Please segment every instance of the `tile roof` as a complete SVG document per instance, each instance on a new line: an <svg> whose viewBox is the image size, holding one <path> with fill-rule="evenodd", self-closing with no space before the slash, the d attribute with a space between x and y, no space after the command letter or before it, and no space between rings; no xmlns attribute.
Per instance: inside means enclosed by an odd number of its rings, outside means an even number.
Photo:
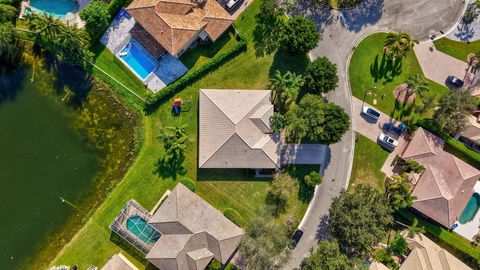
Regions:
<svg viewBox="0 0 480 270"><path fill-rule="evenodd" d="M273 106L270 101L270 90L202 90L200 91L199 156L199 168L276 168L280 166L280 155L281 149L280 136L272 134L269 125L269 119L273 112Z"/></svg>
<svg viewBox="0 0 480 270"><path fill-rule="evenodd" d="M415 160L424 166L425 170L418 180L412 192L416 199L413 204L413 208L421 212L449 229L457 219L458 220L473 192L474 185L480 177L480 171L449 153L443 150L443 141L426 130L419 128L412 139L408 144L403 153L402 158Z"/></svg>
<svg viewBox="0 0 480 270"><path fill-rule="evenodd" d="M416 235L412 238L406 238L410 250L411 250L407 257L398 270L470 270L472 269L458 259L439 246L424 235ZM406 237L406 231L401 233Z"/></svg>
<svg viewBox="0 0 480 270"><path fill-rule="evenodd" d="M155 212L148 223L162 233L161 238L157 241L146 257L151 263L161 269L204 269L213 257L224 264L235 251L244 233L242 229L235 225L220 212L181 184L177 184L175 188Z"/></svg>
<svg viewBox="0 0 480 270"><path fill-rule="evenodd" d="M187 0L134 0L127 8L128 13L152 35L170 54L175 55L190 42L192 38L196 36L204 29L211 39L214 41L232 24L233 18L214 0L205 0L201 2L194 2Z"/></svg>
<svg viewBox="0 0 480 270"><path fill-rule="evenodd" d="M102 270L138 270L138 268L133 265L129 260L120 253L116 253L118 254L113 255L109 260L101 269Z"/></svg>

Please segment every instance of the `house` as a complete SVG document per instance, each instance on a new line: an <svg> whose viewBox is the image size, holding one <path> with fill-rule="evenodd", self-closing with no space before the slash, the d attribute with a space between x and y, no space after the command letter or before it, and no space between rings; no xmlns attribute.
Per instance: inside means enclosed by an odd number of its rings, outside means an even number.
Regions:
<svg viewBox="0 0 480 270"><path fill-rule="evenodd" d="M389 270L389 268L383 264L379 262L375 261L372 261L369 267L369 270Z"/></svg>
<svg viewBox="0 0 480 270"><path fill-rule="evenodd" d="M129 260L120 253L117 253L112 256L109 260L101 269L102 270L138 270L138 268L132 264Z"/></svg>
<svg viewBox="0 0 480 270"><path fill-rule="evenodd" d="M126 9L129 14L134 18L137 24L131 32L144 46L148 50L154 55L158 55L165 51L178 58L196 39L216 41L229 27L233 23L233 19L220 4L213 0L134 0Z"/></svg>
<svg viewBox="0 0 480 270"><path fill-rule="evenodd" d="M222 213L206 202L197 195L181 184L178 184L170 194L162 203L149 220L149 224L162 234L160 238L146 256L150 263L163 270L197 270L204 269L210 262L214 258L224 264L228 262L234 254L243 235L244 231L225 217Z"/></svg>
<svg viewBox="0 0 480 270"><path fill-rule="evenodd" d="M429 218L450 229L456 220L458 220L473 193L474 187L477 181L480 177L480 171L471 166L453 155L443 150L444 141L426 130L419 128L403 150L401 157L406 160L415 160L424 167L424 171L419 175L411 177L413 188L412 195L416 197L413 203L413 208Z"/></svg>
<svg viewBox="0 0 480 270"><path fill-rule="evenodd" d="M467 127L462 131L457 134L455 138L456 138L463 143L468 147L478 152L480 152L480 123L478 122L478 118L472 115L469 115L467 119L468 121Z"/></svg>
<svg viewBox="0 0 480 270"><path fill-rule="evenodd" d="M410 251L407 257L398 270L428 270L432 269L439 270L471 270L471 268L466 265L461 261L429 239L429 238L422 234L421 234L411 237L413 238L405 237ZM404 236L407 236L407 232L403 232Z"/></svg>
<svg viewBox="0 0 480 270"><path fill-rule="evenodd" d="M227 90L201 89L199 103L199 169L212 168L277 169L286 164L320 164L322 153L322 146L318 144L288 144L283 142L280 134L273 134L270 125L270 118L274 112L274 107L270 100L271 90Z"/></svg>

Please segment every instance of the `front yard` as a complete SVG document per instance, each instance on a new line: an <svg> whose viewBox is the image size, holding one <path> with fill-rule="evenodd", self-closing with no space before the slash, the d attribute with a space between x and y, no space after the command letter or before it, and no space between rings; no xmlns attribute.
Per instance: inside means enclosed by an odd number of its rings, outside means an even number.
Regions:
<svg viewBox="0 0 480 270"><path fill-rule="evenodd" d="M432 116L430 111L425 115L416 115L411 104L405 105L401 102L396 101L393 92L395 87L406 82L409 77L415 74L423 74L422 70L413 51L408 52L401 62L393 63L383 52L383 43L387 33L376 33L365 38L356 48L351 60L349 68L349 76L352 93L354 96L371 104L383 112L396 119L401 121L408 117L411 120ZM434 93L437 99L447 92L447 88L428 79L429 83L429 93ZM414 103L421 103L422 98L418 95ZM373 104L376 99L376 105Z"/></svg>
<svg viewBox="0 0 480 270"><path fill-rule="evenodd" d="M122 252L136 265L142 269L146 269L147 263L137 251L120 241L107 227L127 201L133 198L147 209L151 209L167 189L172 189L182 177L186 176L197 180L197 194L221 211L227 208L233 208L239 212L245 220L255 216L264 202L269 182L248 178L243 173L227 172L213 175L197 171L197 128L198 92L200 88L251 89L267 89L268 79L275 69L290 70L301 74L309 60L306 56L291 58L285 56L281 53L276 53L262 57L256 57L252 42L252 31L255 24L255 15L259 10L260 0L255 0L235 23L236 28L249 40L248 50L202 78L175 95L185 100L191 100L193 106L190 111L181 113L179 117L172 116L170 100L164 101L153 114L145 116L144 123L145 140L138 157L126 176L73 239L66 245L51 264L56 265L64 264L77 265L83 270L90 265L102 266L115 252ZM161 128L186 124L189 131L189 149L182 165L174 169L158 165L158 161L164 154L163 146L157 138ZM292 215L300 219L307 208L307 203L299 200L295 193L290 200L291 207L286 215ZM189 65L195 66L209 56L211 52L201 52L197 54L192 52L187 54L198 60L190 59ZM319 170L307 166L307 170ZM196 48L202 51L202 46Z"/></svg>
<svg viewBox="0 0 480 270"><path fill-rule="evenodd" d="M467 58L468 54L480 52L480 40L472 42L465 42L455 41L447 38L443 38L435 41L434 42L436 49L445 53L462 61L467 62Z"/></svg>

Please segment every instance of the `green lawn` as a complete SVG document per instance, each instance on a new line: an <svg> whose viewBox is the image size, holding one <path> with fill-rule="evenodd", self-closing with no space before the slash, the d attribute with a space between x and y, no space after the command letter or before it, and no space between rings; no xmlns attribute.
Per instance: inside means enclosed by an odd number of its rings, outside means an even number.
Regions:
<svg viewBox="0 0 480 270"><path fill-rule="evenodd" d="M376 143L370 140L366 137L356 132L355 151L351 177L349 187L353 187L359 184L365 184L377 188L382 191L384 190L384 184L385 174L380 170L389 154L386 150L381 147Z"/></svg>
<svg viewBox="0 0 480 270"><path fill-rule="evenodd" d="M235 209L247 220L257 214L258 210L264 203L268 181L260 181L249 178L237 172L223 172L219 174L211 174L204 172L197 172L197 116L198 92L200 88L253 89L265 89L268 85L268 78L275 69L288 70L300 73L305 69L308 62L308 57L289 58L280 53L259 57L255 56L255 50L251 44L253 28L255 24L254 16L259 10L260 0L255 0L246 12L240 16L235 24L238 30L245 35L250 44L248 50L202 78L180 92L176 96L185 99L192 99L193 108L188 112L183 112L178 118L171 115L171 103L167 101L160 105L156 112L144 117L145 141L135 163L124 178L69 244L66 245L51 264L56 265L62 264L77 265L82 269L92 264L102 266L113 253L122 251L131 261L142 269L146 267L141 255L127 244L118 239L107 227L128 200L134 198L147 209L151 209L167 189L172 189L181 177L186 176L197 180L197 193L214 206L220 210L230 207ZM158 161L162 156L163 148L157 137L162 127L175 125L178 124L187 124L190 132L190 147L182 167L174 169L156 166ZM297 194L291 198L291 206L287 215L302 217L308 204L297 199ZM107 60L108 53L103 59Z"/></svg>
<svg viewBox="0 0 480 270"><path fill-rule="evenodd" d="M435 41L434 42L436 49L454 57L462 61L467 62L467 56L471 53L475 53L480 51L480 40L472 42L463 42L455 41L447 38L443 38Z"/></svg>
<svg viewBox="0 0 480 270"><path fill-rule="evenodd" d="M414 114L412 105L403 106L403 103L396 102L393 92L394 88L399 85L406 82L409 77L415 74L424 74L413 51L410 51L402 61L396 64L389 61L383 52L383 42L387 33L376 33L365 38L357 47L352 57L349 68L349 76L352 92L354 96L365 101L373 106L373 100L376 99L377 103L375 107L387 114L399 120L404 120L405 117L409 117L412 121L421 116ZM429 80L430 92L435 94L437 99L447 92L448 88ZM418 95L415 102L421 102L421 97ZM432 112L430 112L420 117L429 117Z"/></svg>

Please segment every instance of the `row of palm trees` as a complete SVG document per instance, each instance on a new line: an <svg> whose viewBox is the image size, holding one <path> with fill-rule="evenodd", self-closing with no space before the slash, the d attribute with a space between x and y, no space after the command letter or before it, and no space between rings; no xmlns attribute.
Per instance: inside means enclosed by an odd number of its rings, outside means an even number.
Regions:
<svg viewBox="0 0 480 270"><path fill-rule="evenodd" d="M89 57L90 54L87 48L89 45L89 40L88 35L84 30L77 27L76 26L66 25L59 20L48 14L35 14L33 13L26 16L29 25L29 29L35 33L35 42L50 54L55 55L58 59L67 64L74 65L82 65L85 58Z"/></svg>

